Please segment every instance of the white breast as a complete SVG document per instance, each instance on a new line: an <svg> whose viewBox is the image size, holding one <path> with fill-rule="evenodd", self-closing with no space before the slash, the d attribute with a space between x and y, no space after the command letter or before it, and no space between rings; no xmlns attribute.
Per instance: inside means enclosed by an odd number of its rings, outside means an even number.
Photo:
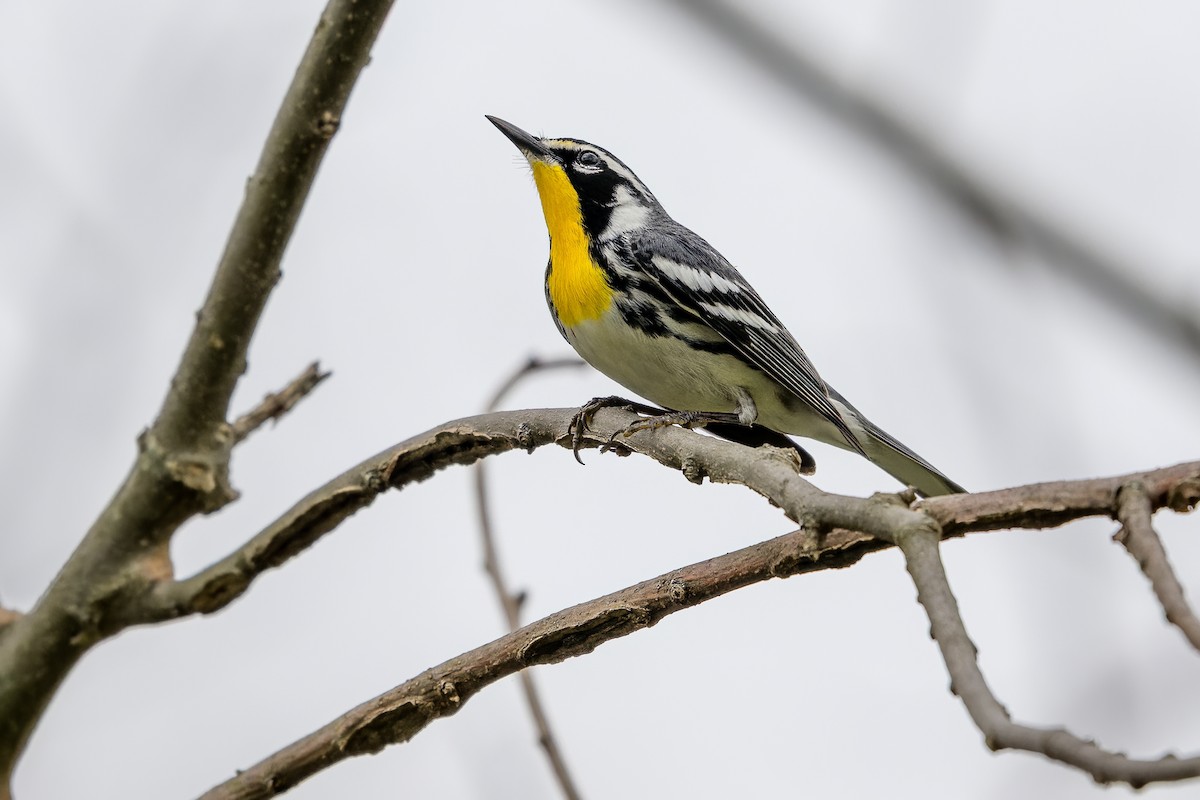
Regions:
<svg viewBox="0 0 1200 800"><path fill-rule="evenodd" d="M757 405L759 423L778 431L809 437L842 447L847 446L836 428L790 396L777 383L733 356L696 350L673 336L650 336L623 323L615 306L598 319L585 321L564 331L567 340L586 361L616 382L650 402L672 410L689 411L733 412L737 410L738 389L747 392Z"/></svg>

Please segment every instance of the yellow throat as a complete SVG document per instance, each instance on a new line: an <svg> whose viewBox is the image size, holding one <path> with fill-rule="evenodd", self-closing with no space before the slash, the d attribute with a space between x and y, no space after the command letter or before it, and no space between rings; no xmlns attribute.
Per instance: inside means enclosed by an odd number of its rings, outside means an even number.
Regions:
<svg viewBox="0 0 1200 800"><path fill-rule="evenodd" d="M588 236L583 228L579 197L562 166L533 160L532 167L551 241L550 268L547 277L547 287L550 299L562 324L569 328L587 320L599 318L611 305L613 293L605 279L603 271L590 257Z"/></svg>

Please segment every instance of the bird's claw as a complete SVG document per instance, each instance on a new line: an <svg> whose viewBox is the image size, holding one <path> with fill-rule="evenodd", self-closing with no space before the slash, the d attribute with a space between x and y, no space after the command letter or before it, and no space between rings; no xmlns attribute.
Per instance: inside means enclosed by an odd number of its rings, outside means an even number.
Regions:
<svg viewBox="0 0 1200 800"><path fill-rule="evenodd" d="M590 403L582 407L570 420L567 431L571 439L573 456L580 465L584 464L580 456L580 450L587 429L594 411L587 410Z"/></svg>
<svg viewBox="0 0 1200 800"><path fill-rule="evenodd" d="M583 405L572 418L568 426L568 434L571 438L572 450L575 459L580 465L584 464L579 453L591 422L595 414L603 408L626 408L643 413L654 413L660 410L617 396L595 397ZM615 434L600 449L601 453L606 452L613 447Z"/></svg>
<svg viewBox="0 0 1200 800"><path fill-rule="evenodd" d="M594 415L602 408L625 408L647 416L638 419L611 435L599 449L601 453L625 448L617 442L618 438L626 438L639 431L660 429L676 425L690 429L717 423L728 426L741 424L736 414L716 412L681 411L669 411L616 396L594 398L584 404L572 418L568 426L568 434L571 438L573 456L581 464L580 450Z"/></svg>

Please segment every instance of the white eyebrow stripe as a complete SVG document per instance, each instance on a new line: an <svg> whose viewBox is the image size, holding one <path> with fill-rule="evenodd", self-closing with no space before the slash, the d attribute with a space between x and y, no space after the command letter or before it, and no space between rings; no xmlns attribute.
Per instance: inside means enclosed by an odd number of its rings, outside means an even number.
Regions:
<svg viewBox="0 0 1200 800"><path fill-rule="evenodd" d="M718 303L700 302L700 307L706 312L730 321L736 322L746 326L772 332L779 332L778 327L770 321L752 312Z"/></svg>
<svg viewBox="0 0 1200 800"><path fill-rule="evenodd" d="M669 277L681 283L694 291L707 292L716 292L730 294L737 294L741 292L741 288L735 283L718 274L682 264L662 256L655 255L651 260L656 267Z"/></svg>

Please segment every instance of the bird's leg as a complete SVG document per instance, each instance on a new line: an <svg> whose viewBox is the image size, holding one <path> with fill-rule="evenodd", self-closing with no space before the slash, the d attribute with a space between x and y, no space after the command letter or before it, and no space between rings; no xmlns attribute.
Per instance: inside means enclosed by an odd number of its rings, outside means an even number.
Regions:
<svg viewBox="0 0 1200 800"><path fill-rule="evenodd" d="M746 426L752 426L758 418L758 414L757 407L751 395L743 387L735 387L737 394L737 403L735 411L738 418L739 423Z"/></svg>
<svg viewBox="0 0 1200 800"><path fill-rule="evenodd" d="M572 441L572 449L575 459L583 465L579 452L585 435L596 412L604 408L627 408L641 414L655 416L668 413L662 409L617 396L595 397L583 405L570 421L568 431ZM608 443L601 450L607 450L612 441L611 437Z"/></svg>

